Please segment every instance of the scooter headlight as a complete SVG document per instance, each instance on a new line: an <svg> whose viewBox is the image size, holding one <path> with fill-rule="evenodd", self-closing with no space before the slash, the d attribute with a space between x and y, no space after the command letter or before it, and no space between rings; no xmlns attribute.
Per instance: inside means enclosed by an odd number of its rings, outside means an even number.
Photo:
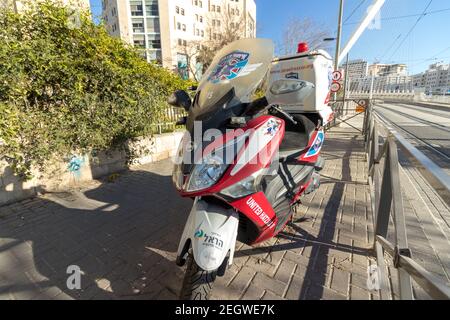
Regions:
<svg viewBox="0 0 450 320"><path fill-rule="evenodd" d="M190 176L187 188L186 189L187 192L192 192L202 190L212 186L217 183L224 173L228 167L228 165L224 164L222 158L214 155L209 155L204 158L202 163L195 166Z"/></svg>
<svg viewBox="0 0 450 320"><path fill-rule="evenodd" d="M257 180L265 171L263 168L248 177L221 191L221 194L228 196L232 198L240 198L257 192Z"/></svg>

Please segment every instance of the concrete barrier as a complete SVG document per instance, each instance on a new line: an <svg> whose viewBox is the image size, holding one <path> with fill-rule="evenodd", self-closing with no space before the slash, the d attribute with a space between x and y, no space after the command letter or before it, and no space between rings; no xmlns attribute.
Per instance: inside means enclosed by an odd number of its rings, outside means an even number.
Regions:
<svg viewBox="0 0 450 320"><path fill-rule="evenodd" d="M33 179L26 181L16 175L6 161L0 161L0 206L29 198L41 193L59 191L85 183L85 182L125 170L132 166L154 162L174 156L183 135L183 132L170 133L141 138L126 143L119 149L97 152L92 152L89 154L73 154L69 155L63 159L55 159L49 162L42 170L32 169Z"/></svg>
<svg viewBox="0 0 450 320"><path fill-rule="evenodd" d="M419 102L443 104L447 104L450 105L450 96L428 96L423 93L403 92L374 92L372 96L374 98L388 101L409 102ZM367 92L349 92L348 97L350 99L366 99L371 95Z"/></svg>

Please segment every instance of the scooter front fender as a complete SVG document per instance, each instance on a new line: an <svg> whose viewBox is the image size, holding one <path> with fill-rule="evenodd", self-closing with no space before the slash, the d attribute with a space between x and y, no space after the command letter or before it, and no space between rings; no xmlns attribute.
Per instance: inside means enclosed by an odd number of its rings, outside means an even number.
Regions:
<svg viewBox="0 0 450 320"><path fill-rule="evenodd" d="M194 258L198 266L207 271L212 271L218 269L222 264L229 251L229 259L228 263L231 265L233 259L236 241L239 218L238 213L231 209L226 209L220 206L208 203L198 198L196 198L185 226L179 245L177 253L177 261L181 261L189 248L189 244L191 245Z"/></svg>

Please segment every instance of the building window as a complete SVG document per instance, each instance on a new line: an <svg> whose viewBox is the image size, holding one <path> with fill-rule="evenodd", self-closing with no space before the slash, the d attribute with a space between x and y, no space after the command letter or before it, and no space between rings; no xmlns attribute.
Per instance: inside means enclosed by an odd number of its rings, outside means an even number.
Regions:
<svg viewBox="0 0 450 320"><path fill-rule="evenodd" d="M145 32L144 27L144 20L142 19L133 19L132 22L133 33L143 33Z"/></svg>
<svg viewBox="0 0 450 320"><path fill-rule="evenodd" d="M130 5L131 13L132 16L143 16L143 6L141 1L130 1Z"/></svg>
<svg viewBox="0 0 450 320"><path fill-rule="evenodd" d="M216 9L216 10L219 14L221 11L221 6L218 5Z"/></svg>
<svg viewBox="0 0 450 320"><path fill-rule="evenodd" d="M211 11L214 12L215 12L216 8L215 10L216 6L215 5L211 5Z"/></svg>
<svg viewBox="0 0 450 320"><path fill-rule="evenodd" d="M161 49L161 41L159 36L157 35L155 36L149 36L148 43L148 48L151 49Z"/></svg>
<svg viewBox="0 0 450 320"><path fill-rule="evenodd" d="M143 35L138 35L140 36L134 36L133 39L134 46L140 48L145 48L145 39Z"/></svg>
<svg viewBox="0 0 450 320"><path fill-rule="evenodd" d="M185 31L186 31L186 24L183 24L182 26L182 30Z"/></svg>
<svg viewBox="0 0 450 320"><path fill-rule="evenodd" d="M185 15L185 11L182 7L180 11L181 15L185 16L183 15Z"/></svg>
<svg viewBox="0 0 450 320"><path fill-rule="evenodd" d="M111 14L112 12L112 16L116 16L116 12L117 13L115 6L113 9L112 7Z"/></svg>
<svg viewBox="0 0 450 320"><path fill-rule="evenodd" d="M158 16L159 14L158 5L156 4L146 4L146 15L149 16Z"/></svg>
<svg viewBox="0 0 450 320"><path fill-rule="evenodd" d="M180 30L181 30L181 24L179 21L177 24L177 29Z"/></svg>
<svg viewBox="0 0 450 320"><path fill-rule="evenodd" d="M117 26L115 22L112 26L112 30L114 33L117 29Z"/></svg>
<svg viewBox="0 0 450 320"><path fill-rule="evenodd" d="M201 30L201 37L204 37L204 30Z"/></svg>
<svg viewBox="0 0 450 320"><path fill-rule="evenodd" d="M176 10L175 10L178 15L180 13L180 9L177 5L176 7Z"/></svg>
<svg viewBox="0 0 450 320"><path fill-rule="evenodd" d="M203 18L201 15L199 18L199 22L202 23L203 23Z"/></svg>
<svg viewBox="0 0 450 320"><path fill-rule="evenodd" d="M147 32L150 33L159 33L160 31L160 23L159 18L147 18Z"/></svg>

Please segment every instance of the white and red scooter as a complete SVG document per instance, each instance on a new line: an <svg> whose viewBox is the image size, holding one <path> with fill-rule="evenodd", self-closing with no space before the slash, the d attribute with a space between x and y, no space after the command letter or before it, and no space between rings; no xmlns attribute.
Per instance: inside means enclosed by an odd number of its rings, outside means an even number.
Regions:
<svg viewBox="0 0 450 320"><path fill-rule="evenodd" d="M324 160L319 156L325 137L323 127L333 116L328 104L332 60L325 51L306 52L273 60L274 47L270 39L244 39L231 43L218 53L200 83L193 101L185 91L176 91L168 101L173 105L185 108L189 112L185 122L187 131L180 145L173 174L173 181L180 195L195 200L180 240L176 263L181 266L188 263L181 293L181 299L208 299L215 278L224 274L227 267L232 264L236 241L240 241L250 245L259 243L277 235L291 218L303 195L313 192L320 185L318 172L323 168ZM266 96L253 100L254 90L266 86Z"/></svg>

